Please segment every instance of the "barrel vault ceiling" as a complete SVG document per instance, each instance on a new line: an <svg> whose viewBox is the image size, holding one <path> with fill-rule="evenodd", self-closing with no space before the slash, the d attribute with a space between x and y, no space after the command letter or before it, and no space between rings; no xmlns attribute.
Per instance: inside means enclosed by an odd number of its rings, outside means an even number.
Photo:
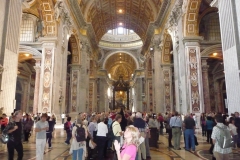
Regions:
<svg viewBox="0 0 240 160"><path fill-rule="evenodd" d="M118 27L123 27L129 29L131 29L140 36L143 41L145 41L148 28L150 22L154 22L157 16L161 6L162 0L80 0L79 4L81 9L82 14L84 18L87 23L91 23L98 43L102 37L108 30L117 28Z"/></svg>

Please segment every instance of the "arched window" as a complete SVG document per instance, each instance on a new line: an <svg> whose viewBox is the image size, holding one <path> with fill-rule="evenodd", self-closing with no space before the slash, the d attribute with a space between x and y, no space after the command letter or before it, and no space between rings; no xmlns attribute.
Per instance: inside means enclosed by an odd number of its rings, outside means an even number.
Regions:
<svg viewBox="0 0 240 160"><path fill-rule="evenodd" d="M34 42L35 40L35 33L36 23L37 17L34 16L29 14L23 14L21 25L20 34L20 42Z"/></svg>

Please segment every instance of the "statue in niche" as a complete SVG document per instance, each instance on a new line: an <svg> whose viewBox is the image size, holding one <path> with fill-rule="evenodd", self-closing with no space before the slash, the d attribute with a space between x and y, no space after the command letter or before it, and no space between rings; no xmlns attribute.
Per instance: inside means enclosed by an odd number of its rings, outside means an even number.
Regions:
<svg viewBox="0 0 240 160"><path fill-rule="evenodd" d="M40 19L38 19L37 24L37 31L36 38L43 37L43 32L45 25L44 27L44 22Z"/></svg>
<svg viewBox="0 0 240 160"><path fill-rule="evenodd" d="M184 14L187 12L188 2L188 0L183 0L182 11Z"/></svg>
<svg viewBox="0 0 240 160"><path fill-rule="evenodd" d="M55 20L59 20L58 19L60 16L61 12L63 9L63 5L62 1L60 1L58 0L55 5L54 8L54 12L55 10L54 16Z"/></svg>

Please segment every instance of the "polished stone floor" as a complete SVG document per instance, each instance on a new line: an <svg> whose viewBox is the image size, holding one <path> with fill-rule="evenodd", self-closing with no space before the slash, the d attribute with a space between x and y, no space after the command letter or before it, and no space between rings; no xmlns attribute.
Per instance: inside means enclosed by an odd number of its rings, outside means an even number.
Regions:
<svg viewBox="0 0 240 160"><path fill-rule="evenodd" d="M212 158L208 151L211 145L206 142L206 137L202 137L199 132L199 134L197 134L199 144L196 148L196 150L194 153L190 152L187 152L183 149L184 145L183 139L181 140L181 144L182 150L175 150L167 148L167 135L161 136L160 135L159 142L159 149L151 148L151 160L211 160ZM63 129L61 127L63 126L58 126L58 128L54 131L53 136L54 137L52 141L53 147L51 150L47 149L46 148L46 152L44 156L44 160L70 160L72 156L68 154L69 148L69 146L67 146L63 143L65 139L65 134ZM35 135L34 132L30 139L30 143L23 144L24 148L24 156L23 160L34 160L35 158ZM6 145L4 145L0 143L0 160L7 160L7 152ZM230 154L231 160L240 160L240 150L235 150L234 149L234 153ZM111 158L108 158L108 160L111 160ZM17 158L17 156L14 157Z"/></svg>

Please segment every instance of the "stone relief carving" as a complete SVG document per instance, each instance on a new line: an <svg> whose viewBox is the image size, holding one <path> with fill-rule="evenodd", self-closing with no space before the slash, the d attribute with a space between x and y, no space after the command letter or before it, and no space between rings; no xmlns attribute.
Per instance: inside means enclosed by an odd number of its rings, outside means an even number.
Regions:
<svg viewBox="0 0 240 160"><path fill-rule="evenodd" d="M197 85L198 87L198 82L197 73L196 72L192 72L191 75L191 82L192 86L196 87Z"/></svg>
<svg viewBox="0 0 240 160"><path fill-rule="evenodd" d="M190 63L189 61L190 65L190 68L193 69L197 69L197 60L195 56L190 56Z"/></svg>
<svg viewBox="0 0 240 160"><path fill-rule="evenodd" d="M72 24L71 19L67 10L65 7L63 2L61 1L63 0L58 0L55 5L54 8L55 11L54 16L54 17L57 22L60 17L63 19L64 25L68 26L68 27L72 26Z"/></svg>
<svg viewBox="0 0 240 160"><path fill-rule="evenodd" d="M4 70L3 66L0 64L0 74L2 74Z"/></svg>
<svg viewBox="0 0 240 160"><path fill-rule="evenodd" d="M198 91L194 91L196 92L192 92L192 104L198 104L199 102L199 95Z"/></svg>
<svg viewBox="0 0 240 160"><path fill-rule="evenodd" d="M182 11L184 15L187 11L188 4L188 0L183 0Z"/></svg>

